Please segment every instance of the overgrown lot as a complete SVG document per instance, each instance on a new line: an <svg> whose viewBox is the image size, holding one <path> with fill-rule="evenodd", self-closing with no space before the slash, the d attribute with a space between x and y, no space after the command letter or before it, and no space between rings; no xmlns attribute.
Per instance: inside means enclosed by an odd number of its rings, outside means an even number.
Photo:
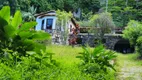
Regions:
<svg viewBox="0 0 142 80"><path fill-rule="evenodd" d="M80 56L79 52L82 52L83 49L80 47L76 47L72 48L71 46L60 46L54 45L46 47L48 48L47 51L55 54L52 57L52 62L49 64L45 64L44 58L41 64L35 60L35 59L29 56L30 57L24 57L23 56L22 61L16 63L18 64L12 64L10 65L3 63L0 64L0 79L5 80L39 80L73 80L94 80L94 79L91 74L88 74L84 72L82 72L82 69L85 69L81 67L82 62L83 61L78 58L76 58L76 56ZM109 79L114 80L115 76L114 77L114 72L115 71L111 70L106 74L105 78L109 78L107 80ZM100 77L98 79L100 78L100 80L104 79L104 77ZM6 63L11 63L10 60L6 60L9 61ZM101 74L102 74L102 72L99 74L100 73L95 73L99 75Z"/></svg>
<svg viewBox="0 0 142 80"><path fill-rule="evenodd" d="M137 43L137 47L139 54L118 54L115 52L111 50L105 49L104 45L98 45L94 48L86 47L74 47L62 45L48 45L50 44L45 45L44 42L49 40L50 36L51 35L43 31L37 31L33 30L33 29L36 24L36 22L26 22L22 21L21 13L20 11L16 11L15 15L10 17L10 7L6 6L0 10L0 80L117 80L115 79L122 80L120 79L128 80L132 79L133 80L141 80L142 78L142 73L141 69L142 61L137 57L142 55L140 54L141 50L141 35L138 36L138 41L136 38ZM141 25L142 24L138 24L138 30ZM136 23L138 22L133 22Z"/></svg>
<svg viewBox="0 0 142 80"><path fill-rule="evenodd" d="M112 64L110 64L110 62L114 57L115 59L115 52L108 50L107 50L101 45L95 48L83 47L81 50L81 47L77 47L73 48L68 46L48 46L44 44L44 41L49 39L50 35L47 33L43 31L37 31L33 30L33 29L36 24L36 22L24 22L22 21L21 12L17 10L13 17L10 18L10 7L6 6L0 10L0 63L0 79L3 80L73 80L71 79L77 80L81 80L83 79L88 80L95 79L100 80L113 79L114 77L113 73L114 68Z"/></svg>

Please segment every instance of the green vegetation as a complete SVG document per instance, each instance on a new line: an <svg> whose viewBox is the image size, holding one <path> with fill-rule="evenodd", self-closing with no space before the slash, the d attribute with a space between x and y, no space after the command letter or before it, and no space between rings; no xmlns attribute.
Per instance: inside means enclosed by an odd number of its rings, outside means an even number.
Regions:
<svg viewBox="0 0 142 80"><path fill-rule="evenodd" d="M79 22L80 26L86 28L84 27L88 27L91 29L87 32L89 33L93 33L94 36L98 38L97 39L101 42L103 41L104 35L104 34L109 33L110 33L114 32L115 26L114 22L113 21L111 13L103 12L105 13L101 13L90 16L89 21L81 21Z"/></svg>
<svg viewBox="0 0 142 80"><path fill-rule="evenodd" d="M69 12L69 11L73 12L77 12L79 9L81 10L80 17L75 18L78 20L84 21L88 21L90 16L95 15L93 14L99 13L106 12L106 11L112 14L112 17L115 24L118 27L124 28L130 20L135 20L142 21L141 19L142 15L142 8L141 10L142 5L142 1L140 0L107 0L84 0L86 1L78 0L39 0L41 1L37 0L1 0L0 3L0 8L1 8L6 5L9 5L11 8L11 12L13 16L16 10L21 10L23 12L30 12L30 13L24 13L24 14L30 15L31 11L29 11L30 7L32 7L36 8L36 13L45 12L51 10L63 10ZM33 19L28 19L30 20L34 19L31 17Z"/></svg>
<svg viewBox="0 0 142 80"><path fill-rule="evenodd" d="M27 22L23 23L20 11L17 11L12 19L10 19L10 7L6 6L5 5L0 12L0 25L1 23L0 31L1 35L0 42L0 48L1 46L0 53L0 79L5 80L19 80L23 79L30 80L45 80L49 79L53 80L74 79L78 79L80 80L85 79L89 80L96 79L107 79L114 78L114 72L110 71L107 67L114 69L112 65L109 63L109 59L110 60L114 57L112 52L104 50L103 46L97 47L94 50L93 55L91 52L91 59L89 56L83 58L86 60L91 60L91 63L87 61L87 68L86 65L80 65L81 61L75 57L79 55L78 53L82 51L81 48L77 47L78 48L74 48L67 46L50 46L46 47L46 45L42 44L43 41L49 39L50 35L47 33L40 31L36 31L32 30L33 26L35 26L37 22ZM96 69L96 65L99 70L95 76L93 76L94 72L94 70L95 69L88 71L92 74L88 74L81 71L85 69L91 69L88 67L92 67ZM54 57L53 53L55 53ZM103 75L103 76L100 75L104 74ZM90 53L87 54L89 55ZM78 66L83 66L81 67Z"/></svg>
<svg viewBox="0 0 142 80"><path fill-rule="evenodd" d="M116 59L116 66L115 67L117 71L116 72L116 76L117 74L116 80L122 80L120 79L127 80L137 80L142 79L142 70L141 72L142 66L142 60L141 60L137 57L139 57L139 54L135 53L137 54L119 54L121 53L117 54L118 57Z"/></svg>
<svg viewBox="0 0 142 80"><path fill-rule="evenodd" d="M0 12L0 50L0 79L5 80L11 80L32 79L42 79L42 80L48 77L44 76L49 74L44 71L47 70L53 65L54 68L54 60L52 60L52 53L48 52L46 46L40 42L47 39L49 39L50 35L47 33L40 31L36 31L32 30L32 26L33 28L36 24L36 22L28 22L22 23L22 19L20 11L17 11L14 16L12 20L10 18L10 7L6 6L2 8L2 9ZM50 70L52 70L51 68ZM40 76L42 75L42 77Z"/></svg>
<svg viewBox="0 0 142 80"><path fill-rule="evenodd" d="M4 6L0 12L0 22L1 26L0 29L0 34L1 38L0 39L0 45L1 49L0 50L1 54L1 58L8 53L15 53L17 57L18 56L26 56L28 52L28 51L32 51L37 53L41 53L41 49L43 51L45 51L46 46L38 42L40 42L40 41L48 39L51 36L48 33L36 31L32 30L32 29L36 24L36 22L28 22L22 23L22 19L20 11L17 11L14 16L12 20L10 20L10 9L7 5L5 8ZM40 48L40 49L38 48L39 46Z"/></svg>
<svg viewBox="0 0 142 80"><path fill-rule="evenodd" d="M142 57L142 25L141 20L142 14L142 0L83 0L85 1L79 0L20 0L0 0L0 60L0 80L118 80L122 79L127 80L131 80L129 79L135 80L142 79L142 61L140 60ZM48 45L50 44L45 45L44 42L49 41L50 35L42 31L35 31L34 28L36 25L34 14L48 11L51 10L56 10L57 16L58 18L57 25L63 27L65 32L61 34L66 42L67 36L67 21L72 17L73 17L72 13L78 13L77 17L74 18L82 25L79 27L85 27L100 28L92 31L98 39L102 40L105 33L109 33L113 31L115 26L115 28L121 28L125 29L123 32L123 38L128 39L132 45L136 46L136 54L115 54L116 52L109 50L105 49L102 45L94 48L85 47L81 48L82 47L76 47L72 48L71 46L53 45Z"/></svg>
<svg viewBox="0 0 142 80"><path fill-rule="evenodd" d="M53 59L56 60L56 61L58 65L58 73L54 73L56 74L53 76L57 76L53 79L62 80L73 80L71 79L77 80L81 80L83 79L88 80L92 80L92 78L88 75L85 74L81 72L78 66L80 63L81 62L80 59L79 59L75 57L79 55L78 53L82 51L82 48L80 47L76 47L72 48L71 46L61 46L53 45L48 48L54 53L56 54L54 56L53 54Z"/></svg>
<svg viewBox="0 0 142 80"><path fill-rule="evenodd" d="M123 32L123 34L124 32L123 37L129 40L132 46L133 45L137 47L137 50L141 57L142 55L142 31L141 33L142 29L142 24L140 22L134 21L133 20L128 23L128 27L126 27L126 28Z"/></svg>
<svg viewBox="0 0 142 80"><path fill-rule="evenodd" d="M112 69L115 70L114 67L114 65L109 62L116 57L115 54L115 52L108 50L104 50L106 49L102 46L104 45L100 45L98 46L92 50L89 48L84 48L83 46L83 50L84 50L81 54L80 52L81 56L77 56L78 59L79 57L82 61L81 67L80 67L82 71L88 74L90 74L93 79L94 79L103 80L101 79L110 80L114 80L115 76L114 78L112 74L110 78L109 75L110 77L110 72L112 72Z"/></svg>
<svg viewBox="0 0 142 80"><path fill-rule="evenodd" d="M17 63L17 64L6 65L6 63L2 63L1 61L0 68L0 79L6 80L8 79L12 80L14 79L19 80L23 79L34 80L48 80L46 79L53 80L72 80L70 79L79 80L83 80L81 79L90 80L94 80L91 76L93 75L87 74L81 71L84 69L83 66L84 65L80 65L81 63L82 61L79 59L75 57L81 55L77 53L82 52L82 48L80 47L76 47L72 48L71 46L63 46L51 45L53 46L48 46L47 52L51 51L49 52L56 53L51 57L53 57L52 62L52 64L50 63L47 64L47 60L49 62L48 58L42 58L41 61L42 59L41 63L39 62L31 56L22 57L20 62L19 60ZM111 78L113 80L115 76L114 75L114 71L109 70L111 71L106 74L108 75L104 74L106 79L107 78ZM100 78L101 80L104 78L101 76L100 75L104 73L102 71L101 73L97 73L96 77L99 79ZM7 63L10 63L10 60L7 60ZM83 68L79 67L82 66L82 67ZM53 60L54 58L54 62ZM88 66L89 68L89 65ZM97 76L98 75L100 76Z"/></svg>

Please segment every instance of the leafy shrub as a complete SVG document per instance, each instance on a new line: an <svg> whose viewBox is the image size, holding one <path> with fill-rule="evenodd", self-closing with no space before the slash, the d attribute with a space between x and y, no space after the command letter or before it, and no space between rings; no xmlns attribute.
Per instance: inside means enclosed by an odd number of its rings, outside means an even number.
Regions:
<svg viewBox="0 0 142 80"><path fill-rule="evenodd" d="M50 35L47 33L40 31L35 31L33 30L34 26L38 23L34 22L27 22L23 23L22 20L21 14L20 11L16 11L16 12L12 20L10 20L10 7L6 6L2 8L0 12L0 37L1 35L0 40L0 56L3 57L8 53L11 53L13 57L14 55L19 56L26 56L27 51L33 51L37 53L41 53L41 50L45 51L46 47L46 46L38 42L46 39L49 39ZM7 50L10 51L12 52L7 52ZM17 54L14 54L15 53Z"/></svg>
<svg viewBox="0 0 142 80"><path fill-rule="evenodd" d="M47 33L41 31L37 31L33 30L34 26L38 23L34 22L27 22L23 23L22 20L20 11L17 11L14 16L13 19L10 19L10 7L6 6L0 10L0 80L22 80L20 79L29 80L36 80L34 79L41 80L47 80L51 73L56 69L55 64L56 64L54 60L52 60L52 55L54 54L50 52L46 46L41 42L50 38L50 35Z"/></svg>
<svg viewBox="0 0 142 80"><path fill-rule="evenodd" d="M137 47L137 51L140 55L141 57L142 55L142 40L141 35L142 37L142 31L141 33L142 29L142 24L139 22L132 20L128 23L128 25L124 31L123 32L123 37L129 40L131 44Z"/></svg>
<svg viewBox="0 0 142 80"><path fill-rule="evenodd" d="M0 80L2 79L3 80L8 80L6 79L15 80L23 79L30 80L34 80L32 79L41 80L45 80L43 79L47 80L48 78L54 70L57 70L57 68L54 63L56 62L53 60L52 59L52 54L48 49L47 47L45 52L41 51L41 53L39 54L35 54L37 53L30 51L26 53L30 55L31 56L21 56L20 59L22 60L18 61L14 61L13 58L1 58L0 61ZM5 62L3 62L3 59L5 59ZM13 57L12 55L11 57Z"/></svg>
<svg viewBox="0 0 142 80"><path fill-rule="evenodd" d="M97 79L102 79L106 78L101 76L103 75L106 75L106 72L107 74L110 69L111 69L115 70L113 64L110 63L111 60L116 57L115 52L108 50L107 50L102 46L104 45L100 45L98 46L92 50L93 49L83 47L83 51L80 56L77 56L77 58L80 58L83 62L81 66L83 67L81 68L83 71L84 72L93 75L91 76Z"/></svg>
<svg viewBox="0 0 142 80"><path fill-rule="evenodd" d="M137 50L140 54L142 57L142 36L140 36L137 40Z"/></svg>

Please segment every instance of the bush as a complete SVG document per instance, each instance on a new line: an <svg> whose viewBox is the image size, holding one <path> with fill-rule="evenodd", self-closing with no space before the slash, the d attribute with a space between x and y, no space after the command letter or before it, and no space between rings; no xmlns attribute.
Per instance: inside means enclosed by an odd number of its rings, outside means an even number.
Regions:
<svg viewBox="0 0 142 80"><path fill-rule="evenodd" d="M33 51L37 53L38 54L42 53L41 52L41 50L45 51L46 47L44 44L39 43L39 41L42 41L46 39L49 39L50 35L47 33L41 31L37 31L33 30L34 26L38 23L34 22L27 22L23 23L22 21L21 12L19 11L16 12L12 20L10 20L10 7L6 6L2 8L0 12L0 37L1 35L0 40L0 57L5 57L5 55L10 55L7 53L11 53L12 56L19 56L19 57L28 55L27 52L29 51Z"/></svg>
<svg viewBox="0 0 142 80"><path fill-rule="evenodd" d="M16 56L16 58L16 59L12 57L15 57L10 54L12 53L9 53L7 53L11 56L9 58L5 58L5 57L0 59L0 80L22 80L20 79L25 80L47 80L51 75L54 71L58 69L56 66L56 64L55 60L52 60L52 56L53 52L52 54L48 49L47 47L46 50L43 52L42 50L40 54L36 54L33 50L33 53L32 51L28 51L27 54L29 55L25 56L21 56L21 57ZM55 75L51 76L54 77L55 77ZM15 53L13 53L12 54L13 54L17 54ZM19 61L17 60L20 59Z"/></svg>
<svg viewBox="0 0 142 80"><path fill-rule="evenodd" d="M77 56L77 58L79 58L83 61L81 67L82 65L81 69L82 71L88 74L91 74L91 78L92 77L96 79L102 79L100 80L108 78L106 77L101 75L107 75L109 71L111 71L112 68L115 72L114 65L110 63L111 60L116 57L115 52L108 50L107 50L102 46L104 45L100 45L98 46L92 50L89 48L87 48L83 47L83 52L79 54L81 54L81 56Z"/></svg>
<svg viewBox="0 0 142 80"><path fill-rule="evenodd" d="M137 39L136 43L137 41L137 50L140 54L142 58L142 36L141 36Z"/></svg>
<svg viewBox="0 0 142 80"><path fill-rule="evenodd" d="M41 80L47 80L51 73L53 72L52 69L55 65L56 64L54 60L52 60L52 53L47 49L46 45L42 44L41 42L50 38L50 36L49 34L42 31L37 31L33 30L34 26L38 23L34 22L24 22L23 24L20 11L17 11L14 16L12 20L10 18L10 7L6 6L0 10L0 80L22 80L20 79L29 80L36 80L34 79Z"/></svg>
<svg viewBox="0 0 142 80"><path fill-rule="evenodd" d="M142 31L141 33L142 29L142 24L139 22L132 20L128 23L128 25L124 31L123 32L123 36L124 38L129 40L131 44L132 45L133 45L137 47L137 51L140 55L141 57L142 55L142 36L141 38L142 34Z"/></svg>

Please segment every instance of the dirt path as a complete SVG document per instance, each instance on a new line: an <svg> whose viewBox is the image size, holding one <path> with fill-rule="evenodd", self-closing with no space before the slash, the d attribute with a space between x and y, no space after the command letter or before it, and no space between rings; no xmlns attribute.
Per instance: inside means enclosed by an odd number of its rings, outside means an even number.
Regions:
<svg viewBox="0 0 142 80"><path fill-rule="evenodd" d="M136 57L137 57L136 54L124 54L126 55L122 54L119 54L117 58L118 67L116 68L118 69L116 73L117 75L116 79L119 80L142 80L142 61L141 60L137 60Z"/></svg>

